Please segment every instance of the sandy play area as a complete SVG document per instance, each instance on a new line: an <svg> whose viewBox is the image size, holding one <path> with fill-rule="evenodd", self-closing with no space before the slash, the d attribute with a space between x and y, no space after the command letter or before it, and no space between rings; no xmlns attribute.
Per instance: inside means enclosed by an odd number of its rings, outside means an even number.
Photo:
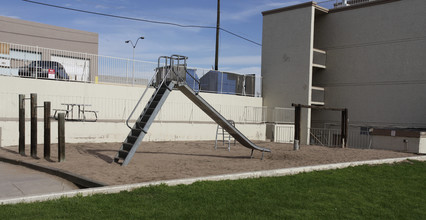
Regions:
<svg viewBox="0 0 426 220"><path fill-rule="evenodd" d="M257 142L259 146L270 148L273 153L266 153L261 161L261 152L255 151L254 158L250 159L251 150L237 143L236 146L231 146L230 153L225 146L221 146L215 151L214 146L214 141L195 141L193 142L143 142L128 166L123 167L113 162L114 157L120 147L120 143L98 143L66 144L66 160L62 163L57 162L57 145L52 145L52 156L50 161L43 159L35 159L28 156L19 156L17 147L0 148L0 156L8 158L46 166L68 171L109 185L116 185L151 181L215 175L293 167L355 161L414 156L414 154L380 150L371 150L331 148L318 146L301 146L300 151L293 151L293 145L268 142ZM43 145L38 145L38 157L43 158ZM29 146L26 146L27 155L30 155Z"/></svg>

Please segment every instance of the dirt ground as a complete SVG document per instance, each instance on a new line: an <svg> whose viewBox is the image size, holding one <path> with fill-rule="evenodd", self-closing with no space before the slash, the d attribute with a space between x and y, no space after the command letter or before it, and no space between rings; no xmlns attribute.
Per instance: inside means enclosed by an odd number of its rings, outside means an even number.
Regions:
<svg viewBox="0 0 426 220"><path fill-rule="evenodd" d="M35 159L29 156L19 156L17 147L0 148L0 156L64 170L110 185L117 185L153 181L225 174L303 166L378 159L414 156L414 154L381 150L351 149L332 148L317 146L301 146L299 151L293 151L293 145L268 142L256 142L260 146L270 148L273 153L264 153L264 160L260 160L263 153L255 151L252 160L250 156L251 150L237 143L236 146L231 145L231 152L227 151L227 146L221 146L215 151L214 146L214 141L196 141L192 142L143 142L128 166L123 167L113 162L114 157L120 147L120 143L98 143L66 144L66 160L62 163L57 162L57 145L52 145L51 160ZM38 145L38 157L43 158L43 145ZM29 146L26 146L26 155L30 155Z"/></svg>

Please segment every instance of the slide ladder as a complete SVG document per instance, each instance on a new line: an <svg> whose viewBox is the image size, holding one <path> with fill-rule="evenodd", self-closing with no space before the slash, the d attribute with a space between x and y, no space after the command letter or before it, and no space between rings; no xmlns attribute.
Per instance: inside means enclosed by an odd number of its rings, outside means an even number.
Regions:
<svg viewBox="0 0 426 220"><path fill-rule="evenodd" d="M230 151L231 135L218 124L217 127L216 133L215 146L215 150L217 150L218 137L221 136L222 136L222 143L224 146L225 142L225 139L227 139L228 143L228 151ZM233 120L229 120L229 121L235 128L235 122ZM236 140L233 138L234 145L236 144Z"/></svg>
<svg viewBox="0 0 426 220"><path fill-rule="evenodd" d="M131 130L125 140L122 144L119 150L114 159L115 163L122 163L123 166L126 166L130 161L143 139L148 130L165 101L175 85L175 81L166 80L167 76L171 73L168 71L165 75L164 79L160 82L155 82L157 83L157 87L151 97L146 106L132 127L128 125L130 119L148 89L149 85L152 85L154 81L157 74L152 78L147 87L145 91L141 97L138 103L129 117L127 121L127 125ZM157 70L160 71L159 67Z"/></svg>

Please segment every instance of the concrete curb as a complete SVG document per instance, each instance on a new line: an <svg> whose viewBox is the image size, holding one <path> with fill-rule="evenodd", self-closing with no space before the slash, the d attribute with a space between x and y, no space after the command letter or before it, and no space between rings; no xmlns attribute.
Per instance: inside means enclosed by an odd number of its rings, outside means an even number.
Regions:
<svg viewBox="0 0 426 220"><path fill-rule="evenodd" d="M57 199L65 197L84 196L88 196L96 194L105 194L118 193L122 191L130 191L138 188L163 184L171 186L183 184L188 185L198 181L210 181L231 180L251 178L268 177L292 175L305 172L338 169L355 166L366 165L391 164L408 160L426 161L426 156L416 156L414 157L408 157L387 159L351 162L332 164L321 165L292 168L279 169L232 174L221 175L202 177L181 179L173 180L157 181L133 184L92 188L56 193L12 198L0 200L0 204L6 204L27 203L44 201Z"/></svg>
<svg viewBox="0 0 426 220"><path fill-rule="evenodd" d="M52 175L56 176L69 181L77 185L81 188L85 188L102 187L107 186L107 184L91 180L85 177L77 175L67 171L48 167L25 162L20 160L16 160L5 158L0 156L0 161L16 165L18 165L22 166L42 172Z"/></svg>

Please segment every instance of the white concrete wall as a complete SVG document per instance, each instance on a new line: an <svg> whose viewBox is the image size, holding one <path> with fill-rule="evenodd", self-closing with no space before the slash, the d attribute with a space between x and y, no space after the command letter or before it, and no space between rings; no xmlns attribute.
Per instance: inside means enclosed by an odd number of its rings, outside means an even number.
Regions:
<svg viewBox="0 0 426 220"><path fill-rule="evenodd" d="M419 146L419 153L424 154L426 154L426 133L425 133L420 137Z"/></svg>
<svg viewBox="0 0 426 220"><path fill-rule="evenodd" d="M415 153L426 154L426 150L424 146L424 143L426 139L426 137L415 138L411 137L402 137L382 136L372 136L372 148L375 149L382 149L398 151L405 152Z"/></svg>
<svg viewBox="0 0 426 220"><path fill-rule="evenodd" d="M18 145L18 94L25 94L28 98L30 93L38 93L38 106L42 106L44 101L51 101L52 109L65 107L60 103L79 103L90 104L89 109L99 111L99 117L97 122L66 122L66 141L70 143L87 142L120 142L124 140L129 131L125 121L145 88L138 87L80 83L18 78L14 77L0 76L0 126L2 130L2 146ZM173 141L196 140L214 140L217 125L178 90L171 93L159 114L145 137L144 141ZM235 121L238 129L250 139L255 140L265 140L265 126L261 121L262 98L203 93L200 95L228 119ZM39 122L38 127L38 143L42 143L43 137L43 109L39 108L38 113ZM138 116L144 107L153 90L149 89L134 117ZM57 122L52 119L52 143L57 142ZM29 120L26 125L26 144L30 139L30 126ZM29 108L30 104L27 100L26 105L26 117L28 121L30 114Z"/></svg>

